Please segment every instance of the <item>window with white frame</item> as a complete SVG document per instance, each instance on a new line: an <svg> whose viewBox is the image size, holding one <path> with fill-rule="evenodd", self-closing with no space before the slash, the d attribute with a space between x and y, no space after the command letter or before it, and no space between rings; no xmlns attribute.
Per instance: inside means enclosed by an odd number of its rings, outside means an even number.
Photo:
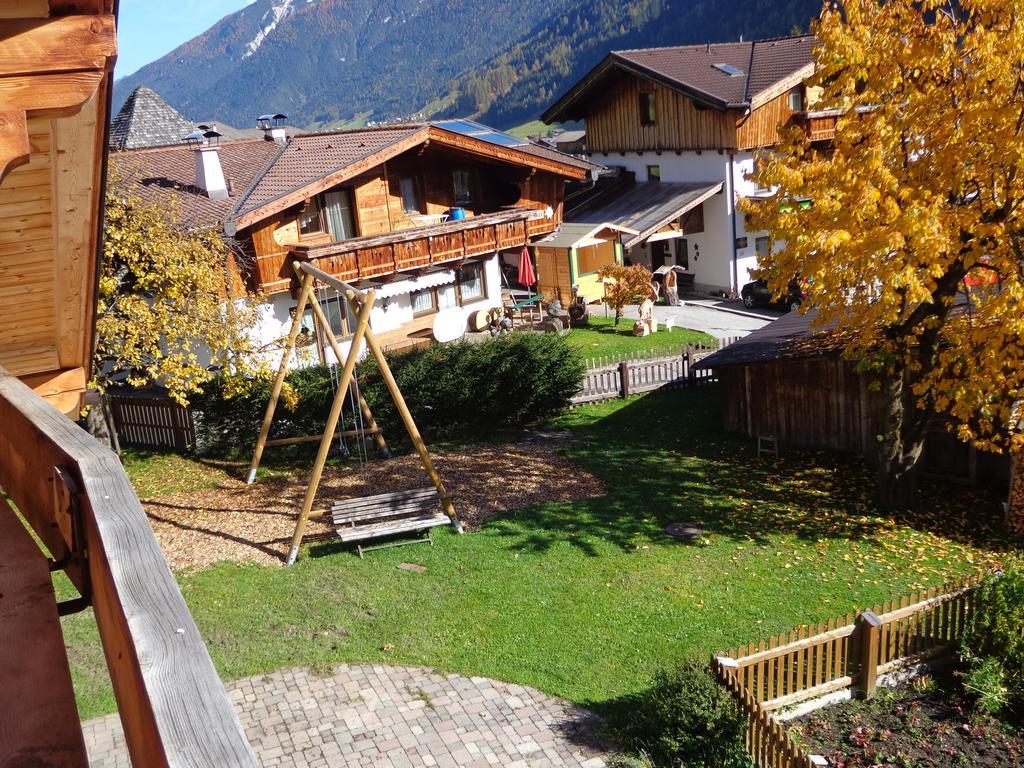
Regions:
<svg viewBox="0 0 1024 768"><path fill-rule="evenodd" d="M433 289L425 289L419 291L411 292L410 298L413 314L415 316L422 316L436 311L435 297L435 293Z"/></svg>
<svg viewBox="0 0 1024 768"><path fill-rule="evenodd" d="M479 300L486 297L486 292L484 280L483 267L482 263L471 263L463 266L457 273L457 281L462 303Z"/></svg>

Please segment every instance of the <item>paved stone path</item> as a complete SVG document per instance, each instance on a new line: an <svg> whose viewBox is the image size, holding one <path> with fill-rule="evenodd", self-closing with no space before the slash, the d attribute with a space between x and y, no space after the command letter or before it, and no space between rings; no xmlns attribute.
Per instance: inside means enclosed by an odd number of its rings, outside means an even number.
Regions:
<svg viewBox="0 0 1024 768"><path fill-rule="evenodd" d="M229 683L227 687L249 740L262 766L373 768L466 768L501 767L603 768L606 764L592 732L597 724L593 715L527 687L482 678L435 674L427 669L376 665L340 665L332 676L320 677L306 669L293 669ZM84 730L92 768L130 768L118 716L113 715L86 722Z"/></svg>

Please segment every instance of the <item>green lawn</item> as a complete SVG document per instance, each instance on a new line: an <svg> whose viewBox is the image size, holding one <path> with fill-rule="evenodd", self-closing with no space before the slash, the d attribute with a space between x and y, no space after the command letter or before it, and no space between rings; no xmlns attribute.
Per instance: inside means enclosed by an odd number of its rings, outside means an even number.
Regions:
<svg viewBox="0 0 1024 768"><path fill-rule="evenodd" d="M566 450L571 457L607 481L608 495L572 504L554 503L509 513L462 537L438 529L434 546L374 552L364 560L332 544L312 547L293 568L222 564L179 581L222 677L231 679L302 664L321 670L342 661L412 664L517 682L600 708L641 687L657 668L690 653L706 654L874 603L887 596L990 565L1003 538L983 521L997 516L997 499L984 493L943 486L925 488L924 514L900 520L881 519L870 504L871 474L861 463L831 454L788 453L779 459L754 459L749 441L723 435L718 428L716 390L676 390L576 409L560 421L582 439ZM114 709L92 614L67 617L63 622L83 718ZM671 521L694 521L707 532L696 544L679 543L662 535L661 527ZM423 564L425 574L397 569L402 561Z"/></svg>
<svg viewBox="0 0 1024 768"><path fill-rule="evenodd" d="M667 332L661 325L659 331L646 337L635 337L632 332L634 321L623 317L616 327L613 316L605 317L592 312L587 326L571 329L566 338L570 344L578 349L585 358L622 354L640 351L663 351L667 353L676 353L685 345L691 343L714 344L714 338L705 333L683 328L673 328Z"/></svg>

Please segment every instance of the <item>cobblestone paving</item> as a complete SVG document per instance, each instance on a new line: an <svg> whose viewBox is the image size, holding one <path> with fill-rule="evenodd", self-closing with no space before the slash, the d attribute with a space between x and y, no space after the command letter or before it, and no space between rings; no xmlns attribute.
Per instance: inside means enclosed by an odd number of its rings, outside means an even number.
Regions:
<svg viewBox="0 0 1024 768"><path fill-rule="evenodd" d="M425 669L376 665L340 665L332 676L320 677L306 669L293 669L234 682L226 686L254 751L262 766L374 768L474 768L497 765L506 768L552 767L601 768L607 764L593 734L597 722L590 713L526 687L478 677L436 674ZM92 768L130 768L119 719L113 715L86 722L84 729Z"/></svg>

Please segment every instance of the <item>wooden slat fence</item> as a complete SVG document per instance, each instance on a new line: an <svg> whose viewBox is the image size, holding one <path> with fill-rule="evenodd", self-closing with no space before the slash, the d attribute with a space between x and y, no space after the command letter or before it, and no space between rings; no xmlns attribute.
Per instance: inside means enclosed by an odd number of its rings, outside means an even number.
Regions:
<svg viewBox="0 0 1024 768"><path fill-rule="evenodd" d="M748 717L747 749L759 768L808 768L815 762L799 748L773 714L779 710L841 691L864 698L873 694L877 677L951 652L961 638L978 582L962 581L885 602L857 615L849 614L813 626L802 627L755 644L739 647L714 659L721 682L734 696Z"/></svg>
<svg viewBox="0 0 1024 768"><path fill-rule="evenodd" d="M578 405L618 398L660 389L707 384L715 381L713 371L694 368L700 360L737 339L732 337L719 340L717 345L693 344L684 346L677 352L667 354L663 351L645 351L626 354L593 358L586 361L587 370L580 391L572 400L572 405Z"/></svg>
<svg viewBox="0 0 1024 768"><path fill-rule="evenodd" d="M121 444L129 447L186 451L195 445L195 426L191 410L183 407L166 396L137 394L127 395L111 394L108 399L115 429Z"/></svg>

